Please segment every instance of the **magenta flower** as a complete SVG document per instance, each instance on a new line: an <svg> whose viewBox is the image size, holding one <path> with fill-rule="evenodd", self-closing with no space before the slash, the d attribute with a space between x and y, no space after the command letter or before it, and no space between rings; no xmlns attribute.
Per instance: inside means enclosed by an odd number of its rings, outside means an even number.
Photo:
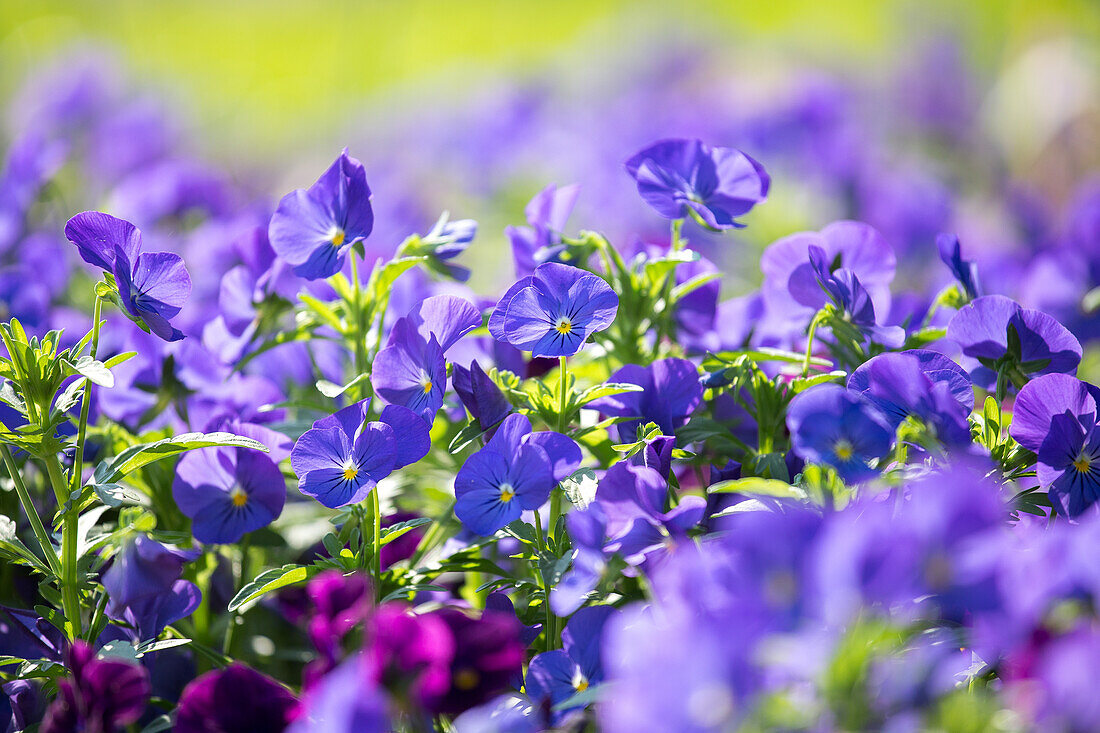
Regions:
<svg viewBox="0 0 1100 733"><path fill-rule="evenodd" d="M234 663L224 669L210 671L193 680L182 692L177 711L174 732L179 733L237 733L248 730L257 733L281 733L294 718L298 707L297 700L288 689L274 680L240 663Z"/></svg>
<svg viewBox="0 0 1100 733"><path fill-rule="evenodd" d="M48 708L39 733L83 733L92 731L106 733L117 730L136 722L141 715L151 692L149 673L142 665L111 659L98 659L93 648L78 638L66 654L66 663L71 675L58 681L58 696Z"/></svg>

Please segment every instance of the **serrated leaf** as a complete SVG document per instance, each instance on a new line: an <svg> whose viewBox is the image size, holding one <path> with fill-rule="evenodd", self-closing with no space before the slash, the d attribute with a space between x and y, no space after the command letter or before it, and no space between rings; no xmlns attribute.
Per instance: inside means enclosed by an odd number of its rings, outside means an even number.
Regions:
<svg viewBox="0 0 1100 733"><path fill-rule="evenodd" d="M137 490L119 483L110 483L106 484L97 484L93 485L93 489L97 497L105 504L109 507L116 508L125 504L134 505L141 503L142 496Z"/></svg>
<svg viewBox="0 0 1100 733"><path fill-rule="evenodd" d="M362 373L344 385L338 385L330 381L322 379L317 381L315 386L322 395L331 399L335 399L353 387L369 379L370 373Z"/></svg>
<svg viewBox="0 0 1100 733"><path fill-rule="evenodd" d="M148 641L140 644L136 647L136 656L140 657L146 654L154 652L186 645L191 643L191 639L187 638L173 638L169 639Z"/></svg>
<svg viewBox="0 0 1100 733"><path fill-rule="evenodd" d="M114 377L109 368L102 362L86 355L80 357L74 362L64 361L65 365L69 367L72 371L85 377L95 384L105 388L112 388L115 382Z"/></svg>
<svg viewBox="0 0 1100 733"><path fill-rule="evenodd" d="M135 471L150 463L196 449L210 447L243 447L268 452L268 447L252 439L226 432L202 433L195 432L183 434L148 443L131 446L113 458L101 462L94 472L94 483L102 485L116 483Z"/></svg>
<svg viewBox="0 0 1100 733"><path fill-rule="evenodd" d="M396 540L416 528L429 524L434 520L422 517L398 523L382 528L382 534L380 540L380 546L384 546Z"/></svg>
<svg viewBox="0 0 1100 733"><path fill-rule="evenodd" d="M792 393L797 394L817 385L832 382L841 382L847 378L847 373L839 370L835 370L829 372L796 379L791 382L790 387Z"/></svg>
<svg viewBox="0 0 1100 733"><path fill-rule="evenodd" d="M594 500L598 483L595 473L591 468L581 468L561 481L560 487L572 503L580 509L585 509Z"/></svg>
<svg viewBox="0 0 1100 733"><path fill-rule="evenodd" d="M268 593L293 584L304 581L316 574L317 570L316 566L303 566L288 564L278 568L273 568L262 573L240 590L228 605L228 610L232 612L257 600Z"/></svg>

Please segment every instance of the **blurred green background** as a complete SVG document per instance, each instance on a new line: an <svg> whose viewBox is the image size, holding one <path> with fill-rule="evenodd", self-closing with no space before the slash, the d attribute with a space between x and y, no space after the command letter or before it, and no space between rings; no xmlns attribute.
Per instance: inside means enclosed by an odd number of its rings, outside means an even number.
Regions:
<svg viewBox="0 0 1100 733"><path fill-rule="evenodd" d="M1092 41L1100 37L1100 5L1094 0L930 0L893 2L862 0L632 2L628 0L538 0L359 2L348 0L293 2L203 0L174 2L50 0L19 2L0 0L0 91L10 92L33 66L61 50L89 44L114 49L139 82L167 90L190 109L190 122L206 145L224 154L256 154L327 137L342 127L357 101L444 75L448 82L475 89L488 74L529 71L567 55L582 63L600 63L606 49L655 42L662 36L699 37L739 50L750 60L754 51L789 57L801 63L870 69L897 55L918 34L946 29L960 36L978 68L996 68L1039 38L1070 33Z"/></svg>

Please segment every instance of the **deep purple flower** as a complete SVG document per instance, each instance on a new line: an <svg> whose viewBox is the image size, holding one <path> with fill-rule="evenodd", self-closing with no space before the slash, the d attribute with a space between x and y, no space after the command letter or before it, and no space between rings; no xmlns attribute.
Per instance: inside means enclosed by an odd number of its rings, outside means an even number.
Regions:
<svg viewBox="0 0 1100 733"><path fill-rule="evenodd" d="M681 219L690 215L714 230L745 226L735 220L766 199L770 185L770 178L761 165L743 152L730 148L712 148L697 140L671 139L657 142L638 152L625 163L627 171L636 181L639 194L660 215L669 219Z"/></svg>
<svg viewBox="0 0 1100 733"><path fill-rule="evenodd" d="M508 689L520 676L525 655L525 647L519 639L523 628L513 614L487 610L476 616L454 607L444 607L429 613L442 620L454 640L454 653L449 666L450 687L440 698L428 702L428 711L438 714L455 715L486 702Z"/></svg>
<svg viewBox="0 0 1100 733"><path fill-rule="evenodd" d="M123 547L115 556L111 565L101 578L109 597L106 612L108 617L132 625L138 641L155 639L166 626L189 615L201 602L201 593L195 583L180 579L185 563L193 560L200 554L198 550L179 550L170 548L143 535L139 535Z"/></svg>
<svg viewBox="0 0 1100 733"><path fill-rule="evenodd" d="M833 466L844 480L856 482L871 478L878 473L868 465L870 461L884 458L889 453L895 433L880 412L866 399L837 385L826 384L808 390L795 397L789 405L786 421L795 451L805 459Z"/></svg>
<svg viewBox="0 0 1100 733"><path fill-rule="evenodd" d="M377 393L389 402L409 408L430 424L441 405L447 385L445 354L459 339L482 324L480 312L473 304L462 298L446 295L440 295L423 300L406 316L398 320L391 331L386 347L379 351L373 363L371 381Z"/></svg>
<svg viewBox="0 0 1100 733"><path fill-rule="evenodd" d="M320 654L333 666L338 659L340 645L346 635L356 626L366 619L372 607L369 580L361 573L346 575L337 570L327 570L312 578L307 585L307 593L312 606L307 629L310 639Z"/></svg>
<svg viewBox="0 0 1100 733"><path fill-rule="evenodd" d="M286 497L286 483L277 463L290 452L276 447L286 439L263 426L249 425L244 433L244 425L238 424L235 429L270 446L274 453L268 454L245 448L209 448L187 453L178 463L172 490L173 497L182 513L192 519L192 534L200 542L229 544L238 542L245 534L268 525L281 514Z"/></svg>
<svg viewBox="0 0 1100 733"><path fill-rule="evenodd" d="M973 408L974 396L971 380L965 371L949 358L935 351L916 349L897 353L882 354L871 359L856 369L849 378L848 389L860 393L881 410L891 427L896 429L906 417L912 415L923 420L937 431L938 438L950 444L968 443L970 439L968 416Z"/></svg>
<svg viewBox="0 0 1100 733"><path fill-rule="evenodd" d="M365 677L376 684L396 692L403 692L420 705L428 705L443 697L450 688L450 664L454 657L455 641L448 626L440 616L431 613L416 614L402 604L388 603L377 608L368 621L366 642L363 659Z"/></svg>
<svg viewBox="0 0 1100 733"><path fill-rule="evenodd" d="M493 427L512 412L512 406L496 384L484 371L475 358L468 369L458 364L453 364L452 383L463 405L484 431Z"/></svg>
<svg viewBox="0 0 1100 733"><path fill-rule="evenodd" d="M579 466L581 459L580 449L572 439L558 433L546 431L532 433L530 420L521 413L506 417L487 445L468 459L455 478L456 505L454 512L466 528L482 535L490 535L520 517L524 510L537 510L548 499L554 486Z"/></svg>
<svg viewBox="0 0 1100 733"><path fill-rule="evenodd" d="M311 280L329 277L342 270L347 253L353 245L367 237L373 228L374 216L370 201L371 194L362 164L349 156L345 150L309 189L298 189L285 196L280 202L269 224L269 236L272 247L282 259L294 266L297 275Z"/></svg>
<svg viewBox="0 0 1100 733"><path fill-rule="evenodd" d="M46 710L46 701L40 686L27 679L17 679L1 684L1 688L6 699L0 701L0 708L6 705L8 709L0 712L0 725L5 726L5 731L23 731L44 718ZM4 715L10 711L10 716Z"/></svg>
<svg viewBox="0 0 1100 733"><path fill-rule="evenodd" d="M947 266L967 297L972 300L981 296L982 292L976 264L962 259L961 246L958 236L953 234L939 234L936 239L936 243L941 261Z"/></svg>
<svg viewBox="0 0 1100 733"><path fill-rule="evenodd" d="M0 647L5 655L31 660L36 659L48 659L54 661L61 661L64 647L62 632L43 618L33 611L0 606Z"/></svg>
<svg viewBox="0 0 1100 733"><path fill-rule="evenodd" d="M506 227L505 234L510 240L515 267L516 277L523 278L530 276L538 266L548 262L560 262L559 256L565 248L561 239L565 224L576 202L580 188L577 184L559 187L552 184L534 196L526 206L525 213L529 227Z"/></svg>
<svg viewBox="0 0 1100 733"><path fill-rule="evenodd" d="M1100 431L1095 388L1069 375L1051 374L1036 378L1023 387L1016 399L1010 433L1021 445L1037 454L1036 474L1041 485L1047 487L1052 506L1063 516L1077 517L1100 498Z"/></svg>
<svg viewBox="0 0 1100 733"><path fill-rule="evenodd" d="M208 672L195 679L183 690L177 711L174 731L182 733L282 733L295 716L298 704L293 694L278 682L240 663L233 663L228 667Z"/></svg>
<svg viewBox="0 0 1100 733"><path fill-rule="evenodd" d="M633 442L636 438L637 427L648 422L655 422L665 435L674 435L675 430L683 425L701 402L703 395L697 368L685 359L669 358L656 361L647 366L626 365L611 375L609 382L633 384L643 387L641 391L631 391L594 400L585 406L611 416L636 418L616 425L619 437L623 442Z"/></svg>
<svg viewBox="0 0 1100 733"><path fill-rule="evenodd" d="M112 659L97 659L93 648L81 640L75 640L67 655L66 664L72 675L58 680L58 696L49 707L40 729L41 733L111 733L137 721L143 711L150 694L149 673L140 665Z"/></svg>
<svg viewBox="0 0 1100 733"><path fill-rule="evenodd" d="M183 333L169 324L169 319L177 315L191 293L191 280L180 256L166 252L141 252L141 232L128 222L100 212L84 212L71 218L65 226L66 237L76 245L81 256L85 261L114 275L121 306L131 319L144 325L161 339L175 341L184 338Z"/></svg>
<svg viewBox="0 0 1100 733"><path fill-rule="evenodd" d="M316 422L296 442L291 453L291 466L299 478L299 490L331 509L363 500L379 481L396 469L417 461L425 455L430 447L428 427L422 419L406 408L391 404L383 410L379 421L365 422L369 404L369 398Z"/></svg>
<svg viewBox="0 0 1100 733"><path fill-rule="evenodd" d="M601 641L604 625L616 609L610 606L590 606L577 611L569 620L562 634L562 648L538 654L529 663L524 690L535 704L547 703L551 706L556 706L574 695L603 682L603 666L601 660ZM558 721L569 711L582 706L575 706L553 711L553 720Z"/></svg>
<svg viewBox="0 0 1100 733"><path fill-rule="evenodd" d="M493 336L535 356L557 357L575 354L591 334L607 328L615 318L618 306L618 297L602 278L578 268L555 263L546 263L538 267L532 276L515 283L499 301L489 320L489 329Z"/></svg>
<svg viewBox="0 0 1100 733"><path fill-rule="evenodd" d="M1054 318L1043 312L1024 308L1007 297L996 295L979 297L959 310L948 324L947 337L960 345L964 354L976 358L987 368L996 370L1003 365L1020 371L1025 375L1039 375L1057 373L1073 374L1080 362L1082 351L1079 341Z"/></svg>

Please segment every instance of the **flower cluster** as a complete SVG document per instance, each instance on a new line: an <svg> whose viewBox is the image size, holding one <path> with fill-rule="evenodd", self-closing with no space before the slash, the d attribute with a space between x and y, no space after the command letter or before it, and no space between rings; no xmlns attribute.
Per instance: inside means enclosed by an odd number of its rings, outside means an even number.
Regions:
<svg viewBox="0 0 1100 733"><path fill-rule="evenodd" d="M1016 268L944 210L946 196L918 170L883 168L878 139L835 121L850 113L830 90L751 121L731 112L752 152L625 126L607 145L622 163L609 173L638 200L616 207L610 186L545 186L505 231L512 261L478 269L477 222L400 215L401 188L383 162L341 152L315 182L269 205L219 171L174 157L157 121L120 114L90 65L78 85L33 85L46 103L17 131L0 176L0 460L4 467L0 609L0 727L48 731L411 732L870 730L1096 730L1100 715L1089 686L1100 669L1100 588L1092 559L1100 536L1100 389L1097 382L1100 195L1083 181L1062 220L1021 221L1042 245ZM804 232L765 223L776 198L770 173L835 194L834 213ZM35 204L83 170L103 208L55 221L56 207ZM760 258L755 290L726 298L723 272L749 273L747 253ZM956 118L924 115L940 144L967 149ZM717 141L731 137L713 124L704 104L700 126Z"/></svg>

